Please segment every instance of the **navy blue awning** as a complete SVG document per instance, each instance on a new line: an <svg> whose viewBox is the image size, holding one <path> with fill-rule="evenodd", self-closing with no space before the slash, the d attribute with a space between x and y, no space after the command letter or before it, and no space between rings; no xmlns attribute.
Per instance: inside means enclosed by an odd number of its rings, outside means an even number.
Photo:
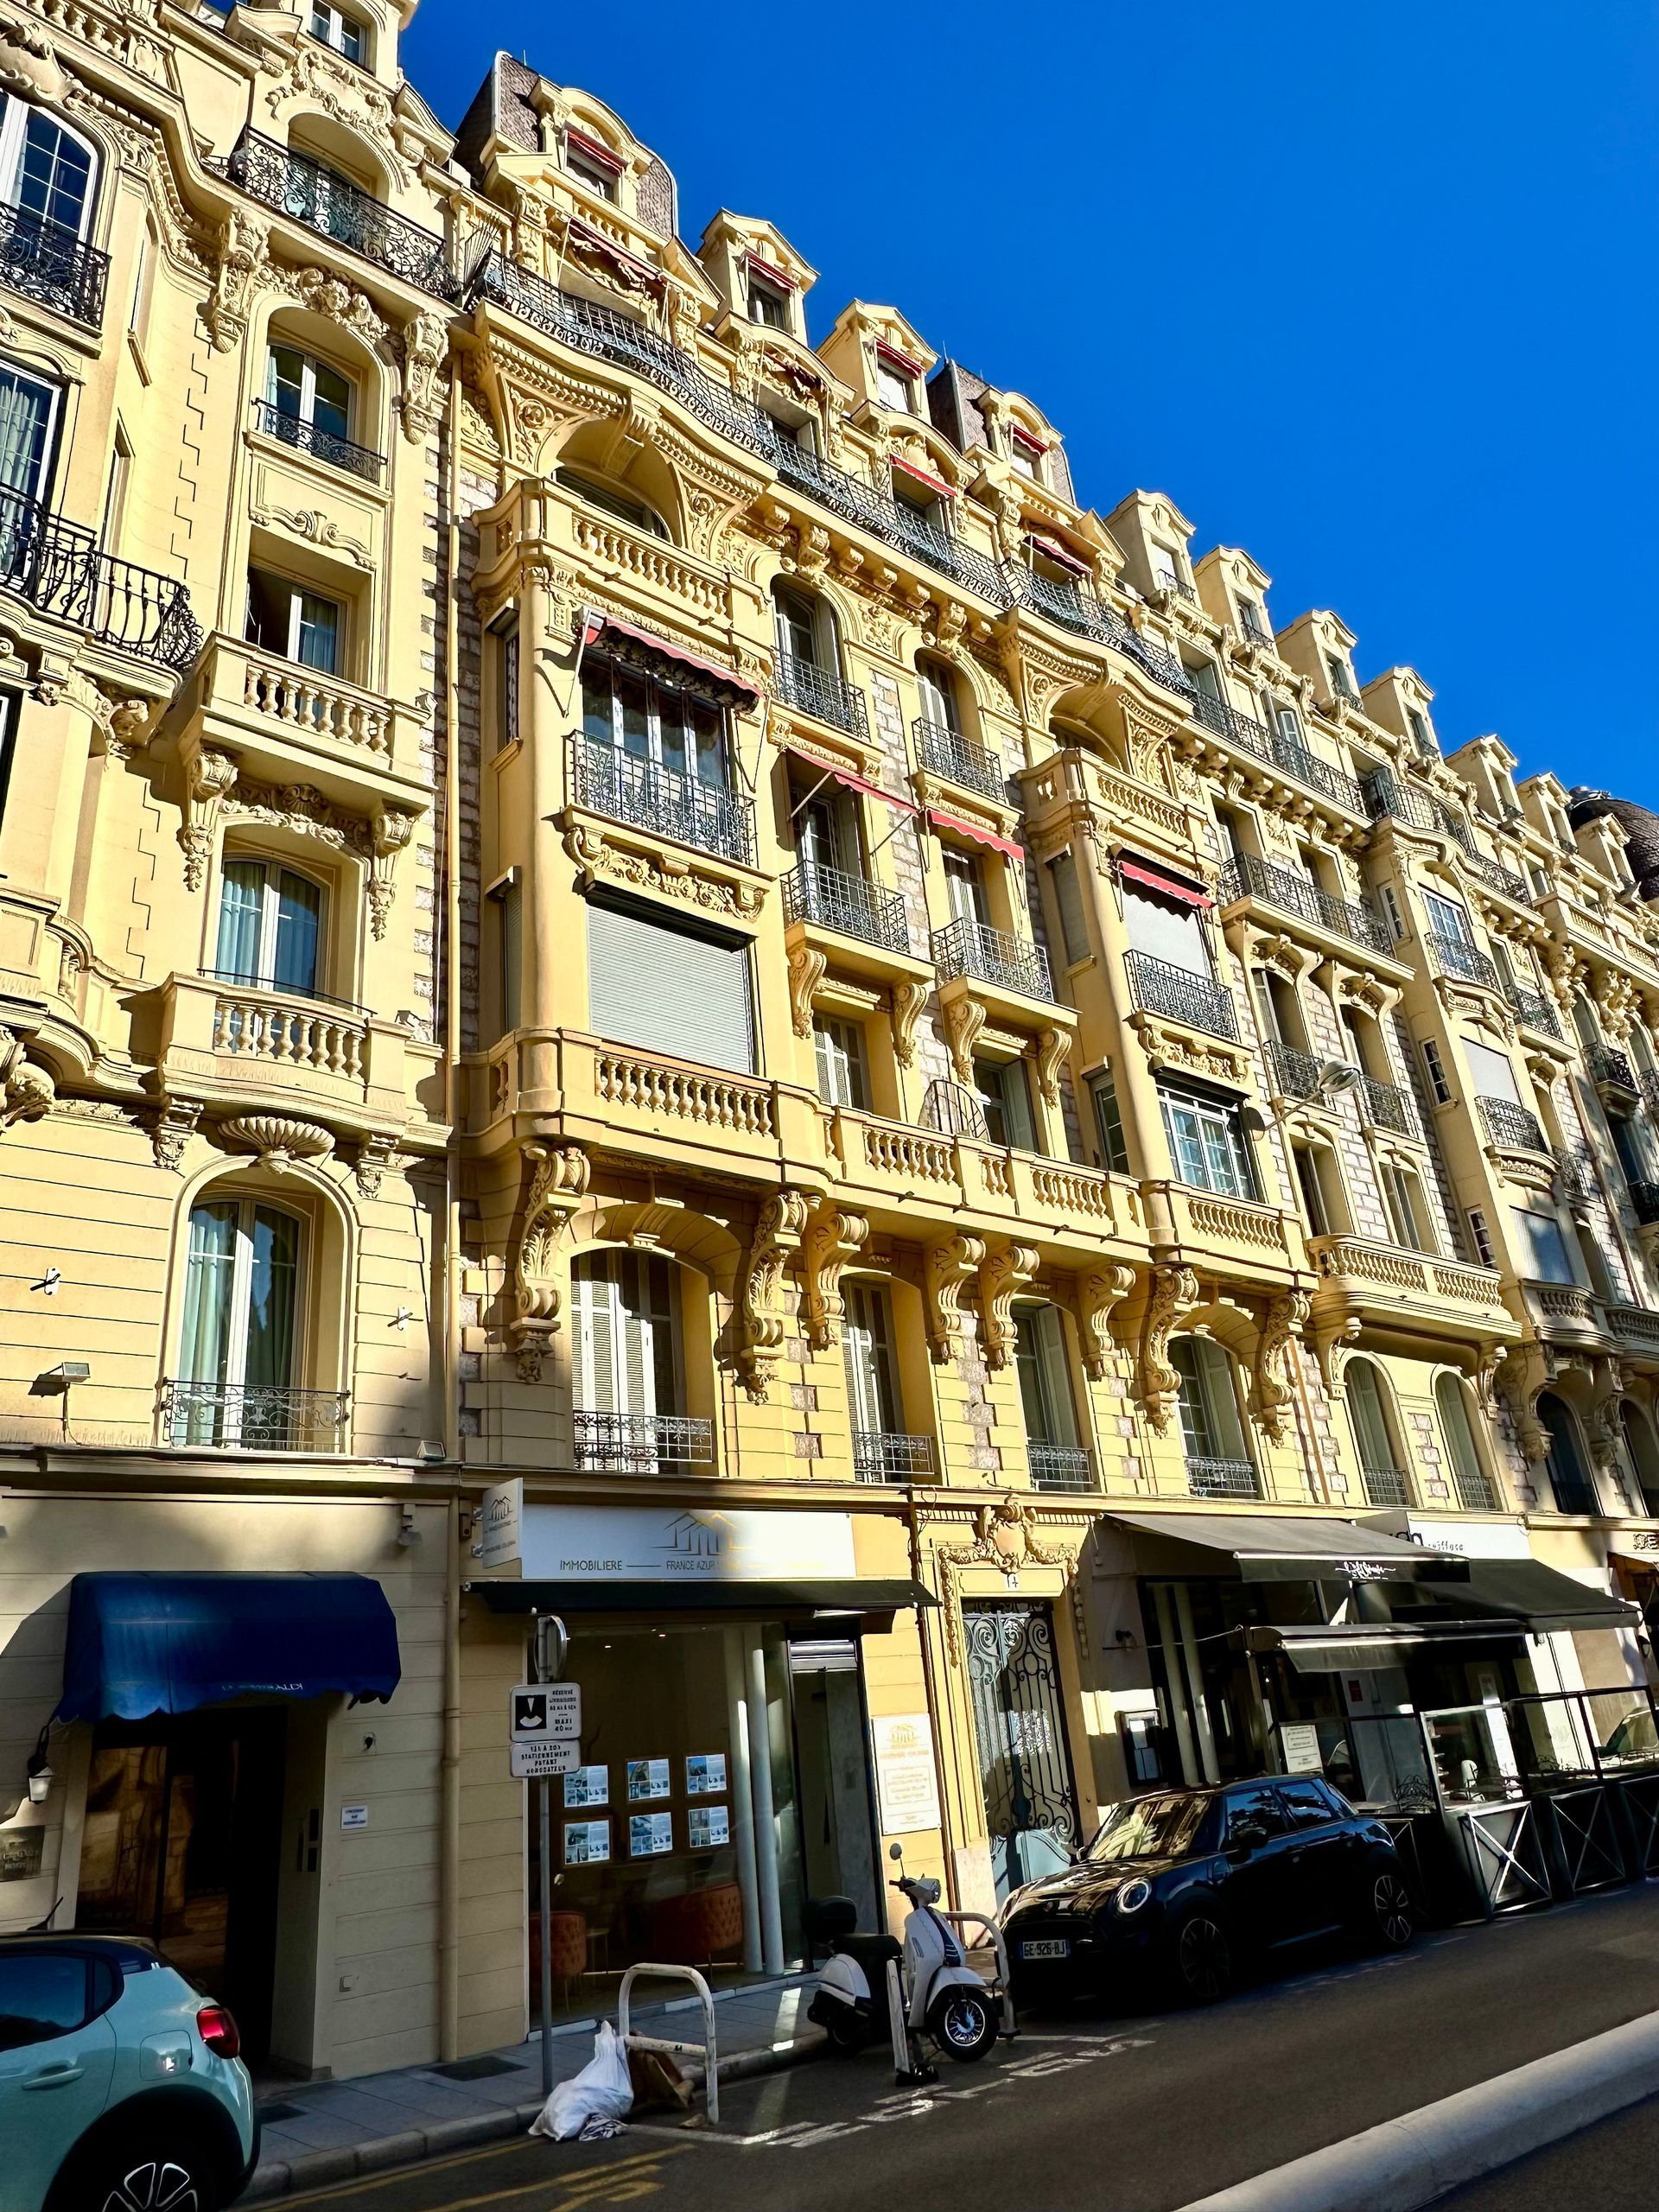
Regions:
<svg viewBox="0 0 1659 2212"><path fill-rule="evenodd" d="M395 1617L379 1582L355 1573L86 1573L72 1580L63 1690L56 1719L139 1719L256 1694L305 1700L341 1691L355 1700L389 1700L401 1674Z"/></svg>

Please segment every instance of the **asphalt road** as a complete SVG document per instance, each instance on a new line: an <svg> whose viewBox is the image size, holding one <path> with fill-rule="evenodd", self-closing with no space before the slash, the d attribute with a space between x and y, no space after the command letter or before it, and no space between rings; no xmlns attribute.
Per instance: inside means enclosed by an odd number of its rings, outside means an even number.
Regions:
<svg viewBox="0 0 1659 2212"><path fill-rule="evenodd" d="M943 2066L937 2088L899 2093L880 2055L810 2064L726 2089L717 2134L650 2114L607 2145L518 2142L281 2202L367 2212L561 2212L657 2198L664 2212L768 2212L781 2199L795 2212L844 2212L898 2202L907 2212L957 2212L976 2200L1003 2212L1172 2212L1218 2189L1659 2007L1659 1885L1590 1898L1534 1916L1429 1936L1402 1957L1373 1961L1331 1953L1203 2012L1135 2016L1074 2014L1023 2021L1019 2038L976 2067ZM1502 2194L1466 2201L1515 2212L1529 2200Z"/></svg>

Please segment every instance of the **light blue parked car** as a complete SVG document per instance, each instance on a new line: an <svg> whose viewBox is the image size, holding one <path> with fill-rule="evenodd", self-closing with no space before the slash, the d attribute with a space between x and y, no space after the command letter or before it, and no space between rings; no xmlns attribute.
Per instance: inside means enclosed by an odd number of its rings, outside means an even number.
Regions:
<svg viewBox="0 0 1659 2212"><path fill-rule="evenodd" d="M145 1942L128 1938L31 1933L0 1938L0 2212L220 2212L244 2187L257 2158L257 2133L251 2080L238 2055L238 2031L229 2012L204 1996Z"/></svg>

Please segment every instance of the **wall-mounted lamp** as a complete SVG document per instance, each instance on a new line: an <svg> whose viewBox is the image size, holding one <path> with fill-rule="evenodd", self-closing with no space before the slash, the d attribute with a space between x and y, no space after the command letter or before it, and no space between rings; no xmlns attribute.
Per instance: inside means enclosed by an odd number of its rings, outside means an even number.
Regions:
<svg viewBox="0 0 1659 2212"><path fill-rule="evenodd" d="M31 1803L41 1804L46 1801L55 1777L50 1764L48 1751L49 1726L49 1723L42 1726L34 1750L29 1760L26 1771L29 1800Z"/></svg>
<svg viewBox="0 0 1659 2212"><path fill-rule="evenodd" d="M90 1364L81 1361L62 1361L55 1367L37 1376L31 1387L31 1395L67 1396L73 1384L90 1380Z"/></svg>

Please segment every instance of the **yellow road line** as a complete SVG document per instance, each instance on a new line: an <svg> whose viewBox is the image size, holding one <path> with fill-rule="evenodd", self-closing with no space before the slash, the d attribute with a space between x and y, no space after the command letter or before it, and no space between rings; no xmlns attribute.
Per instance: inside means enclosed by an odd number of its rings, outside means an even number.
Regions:
<svg viewBox="0 0 1659 2212"><path fill-rule="evenodd" d="M406 2183L415 2173L436 2174L527 2148L531 2139L523 2135L504 2143L493 2144L442 2159L419 2161L357 2180L286 2196L279 2201L285 2207L322 2202L394 2184ZM569 2192L611 2177L625 2178L692 2145L689 2143L638 2154L607 2164L592 2164L564 2173L547 2173L520 2187L425 2208L422 2212L464 2212L464 2208L492 2202L535 2188L550 2187L556 2191Z"/></svg>

